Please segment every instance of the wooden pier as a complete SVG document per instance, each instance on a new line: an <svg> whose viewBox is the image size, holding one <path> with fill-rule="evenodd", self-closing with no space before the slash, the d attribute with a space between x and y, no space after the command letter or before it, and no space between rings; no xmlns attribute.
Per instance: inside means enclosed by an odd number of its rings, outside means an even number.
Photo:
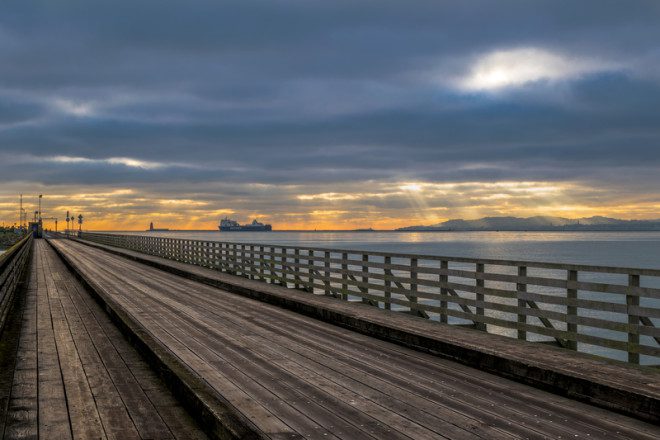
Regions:
<svg viewBox="0 0 660 440"><path fill-rule="evenodd" d="M543 341L574 350L581 345L594 347L607 356L625 355L628 362L639 363L643 356L648 363L660 365L660 328L653 323L660 317L660 269L647 269L519 261L478 259L349 250L191 240L148 236L84 233L85 240L148 254L271 283L346 300L356 300L388 310L401 311L425 318L434 318L443 323L461 323L482 330L490 326L521 340Z"/></svg>
<svg viewBox="0 0 660 440"><path fill-rule="evenodd" d="M580 328L556 329L542 334L564 342L564 348L486 333L482 324L492 324L483 298L464 303L473 328L445 324L457 309L425 303L425 268L418 262L407 265L390 255L381 255L383 261L336 257L331 251L273 250L257 245L202 245L186 241L152 242L96 235L80 240L27 240L9 256L17 262L2 270L13 280L11 311L1 323L3 373L0 379L0 430L6 438L280 438L394 439L605 438L655 439L660 436L660 371L636 365L638 356L625 363L580 353L569 343ZM640 339L623 342L631 354L653 354L655 308L650 304L630 304L626 308L647 319ZM633 282L625 294L645 298L656 294L654 287L640 287ZM465 275L440 263L435 277ZM603 283L564 284L567 289L601 288ZM483 281L491 278L479 277L475 294L492 293ZM517 320L517 331L532 331L537 325ZM576 298L568 307L583 306L594 299ZM457 300L454 295L444 292L433 301ZM407 313L396 312L397 301L406 302ZM448 278L430 288L449 289ZM634 334L633 323L616 329ZM525 284L541 281L523 273ZM538 310L526 303L515 311ZM430 313L446 312L435 321ZM353 264L367 267L366 271L352 269ZM550 329L541 320L537 327ZM404 266L409 276L401 277Z"/></svg>
<svg viewBox="0 0 660 440"><path fill-rule="evenodd" d="M160 438L165 439L207 438L139 354L122 336L107 315L85 290L56 254L44 240L35 240L22 307L15 309L13 338L17 345L16 356L11 356L8 349L2 352L4 368L11 358L15 366L5 369L13 375L3 375L2 391L4 399L0 431L6 439L40 438L45 439L99 438L128 439ZM3 331L3 339L11 336Z"/></svg>

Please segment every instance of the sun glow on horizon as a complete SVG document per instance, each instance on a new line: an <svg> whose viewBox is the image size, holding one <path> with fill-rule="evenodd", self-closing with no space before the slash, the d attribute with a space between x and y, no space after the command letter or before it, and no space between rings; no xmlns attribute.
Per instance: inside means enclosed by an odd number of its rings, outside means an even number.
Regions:
<svg viewBox="0 0 660 440"><path fill-rule="evenodd" d="M44 217L59 217L59 228L63 228L66 211L85 216L84 228L91 230L146 230L150 222L161 228L215 230L221 217L228 216L242 223L250 222L254 218L273 225L274 230L297 229L301 230L328 229L333 230L366 228L387 229L417 225L431 225L455 218L474 219L490 216L506 216L527 217L542 215L575 218L597 216L607 216L625 219L660 219L660 195L637 197L628 193L613 194L608 190L586 186L579 182L518 181L464 182L435 182L406 180L395 182L365 182L338 185L329 193L326 186L270 186L256 189L250 196L225 196L221 190L182 194L178 197L170 193L147 192L138 188L102 188L77 191L64 187L58 187L59 192L50 195L44 188L36 188L35 194L44 193ZM9 225L18 222L18 195L0 193L0 220ZM24 207L28 213L34 212L35 200L26 197Z"/></svg>

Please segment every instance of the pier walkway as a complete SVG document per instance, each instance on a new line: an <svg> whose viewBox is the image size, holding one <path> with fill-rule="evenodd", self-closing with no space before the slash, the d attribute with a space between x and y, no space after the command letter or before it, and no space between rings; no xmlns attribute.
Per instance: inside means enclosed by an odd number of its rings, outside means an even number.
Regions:
<svg viewBox="0 0 660 440"><path fill-rule="evenodd" d="M205 435L139 354L123 337L104 311L84 289L45 240L34 240L27 290L15 308L2 338L0 388L3 408L0 412L0 437L8 439L204 439ZM17 344L17 352L10 347Z"/></svg>
<svg viewBox="0 0 660 440"><path fill-rule="evenodd" d="M251 438L403 439L606 438L654 439L660 437L660 429L652 424L541 390L452 361L378 339L187 278L72 240L54 240L50 242L75 270L89 290L162 377L171 377L170 387L200 421L219 424L205 427L219 436ZM67 272L45 242L37 241L33 280L48 280L42 296L47 299L48 285L73 285ZM71 311L82 304L92 309L90 299L78 286L58 300L62 307L50 307L50 315ZM119 354L127 351L121 339L94 310L93 314L104 330ZM39 284L29 290L27 311L31 300L39 305ZM145 369L133 374L126 364L121 377L142 377ZM63 352L67 362L77 362L74 354ZM156 420L167 421L154 407ZM482 333L496 343L502 338ZM653 393L658 383L646 382ZM58 266L57 275L46 271ZM42 317L43 306L35 316ZM93 337L85 343L97 343ZM66 299L75 293L75 300Z"/></svg>

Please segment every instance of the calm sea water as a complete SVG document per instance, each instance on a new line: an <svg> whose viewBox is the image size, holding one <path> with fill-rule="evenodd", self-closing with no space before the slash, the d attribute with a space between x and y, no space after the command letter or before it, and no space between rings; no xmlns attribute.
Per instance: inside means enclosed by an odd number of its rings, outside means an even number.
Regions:
<svg viewBox="0 0 660 440"><path fill-rule="evenodd" d="M165 232L125 232L129 234L161 236L165 237L261 244L273 244L407 253L460 257L506 259L648 268L660 268L660 232L277 232L228 232L211 231L207 232L169 231Z"/></svg>
<svg viewBox="0 0 660 440"><path fill-rule="evenodd" d="M441 256L550 262L660 269L660 232L404 232L269 232L170 231L166 232L130 232L129 234L243 243L283 245L420 254ZM623 342L627 340L627 333L580 325L580 332L586 334ZM621 351L580 343L578 350L625 361L627 354ZM579 291L579 298L625 304L625 295ZM581 273L581 281L628 284L625 275L608 275ZM578 315L627 323L627 315L593 310L579 309ZM565 297L565 290L530 285L527 289L531 292ZM515 314L486 309L486 315L515 322L517 318ZM513 337L517 337L514 329L489 325L487 331ZM642 277L642 286L660 288L660 278ZM660 308L660 299L642 298L641 303L642 307ZM488 281L487 287L506 289L516 288L510 284ZM565 272L558 270L556 274L538 273L531 271L530 276L566 277ZM487 296L487 300L516 306L516 299L500 299ZM543 309L565 313L565 306L542 304ZM641 363L646 364L659 364L660 359L642 355ZM451 263L449 268L474 270L474 266ZM656 346L651 336L641 336L642 343L648 346ZM530 340L548 340L548 337L528 333ZM566 330L565 322L553 321L556 329ZM451 316L448 322L458 324L468 322ZM461 292L461 296L474 298L473 294ZM433 300L421 300L421 302L436 305ZM652 318L656 326L660 326L660 319ZM474 280L453 280L474 284ZM516 268L510 266L510 274L515 274ZM449 307L458 310L458 306L454 304ZM439 319L433 313L430 319ZM402 308L395 305L393 309Z"/></svg>

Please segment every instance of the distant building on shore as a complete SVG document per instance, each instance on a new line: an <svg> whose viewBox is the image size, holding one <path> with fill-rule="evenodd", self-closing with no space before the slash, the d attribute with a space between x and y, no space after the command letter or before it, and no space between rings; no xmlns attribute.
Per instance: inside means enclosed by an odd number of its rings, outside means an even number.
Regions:
<svg viewBox="0 0 660 440"><path fill-rule="evenodd" d="M168 228L154 228L154 224L151 221L149 229L146 231L151 232L166 231L170 231L169 230Z"/></svg>

